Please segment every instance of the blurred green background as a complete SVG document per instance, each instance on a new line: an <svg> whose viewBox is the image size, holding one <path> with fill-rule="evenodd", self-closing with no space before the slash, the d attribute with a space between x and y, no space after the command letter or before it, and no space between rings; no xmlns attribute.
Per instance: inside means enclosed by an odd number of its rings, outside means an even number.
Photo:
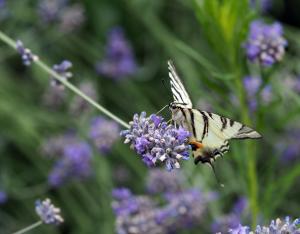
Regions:
<svg viewBox="0 0 300 234"><path fill-rule="evenodd" d="M217 173L226 188L219 187L210 168L205 165L194 165L193 160L183 162L181 171L187 179L185 187L199 189L204 192L216 192L219 197L207 205L207 212L189 232L178 229L178 233L210 233L212 224L228 214L239 197L245 197L249 204L240 221L247 225L267 223L271 219L288 215L295 218L299 216L299 185L300 166L299 162L300 148L294 145L299 144L300 88L294 89L299 85L300 21L298 11L299 1L272 1L268 9L263 9L259 0L255 6L247 0L178 0L174 1L152 0L100 0L74 1L0 0L0 30L14 39L19 39L45 62L51 66L65 60L71 61L73 66L70 70L74 75L69 81L77 86L85 82L90 82L96 93L95 97L98 102L124 121L129 122L134 114L145 110L148 114L154 113L173 100L169 89L166 60L172 58L196 106L201 109L215 112L252 126L263 134L263 139L256 141L232 141L229 153L215 163ZM16 51L0 41L0 191L7 197L0 203L0 233L12 233L38 220L34 210L34 200L49 197L61 208L65 223L59 227L43 225L31 233L115 233L115 218L111 206L112 201L111 190L116 187L128 187L136 194L146 194L145 183L149 170L134 151L124 144L121 138L114 140L110 150L99 151L88 136L92 118L103 114L93 108L87 108L68 88L55 92L51 86L48 74L35 64L25 67ZM84 179L69 179L60 186L49 186L48 177L59 155L47 157L44 149L50 138L57 138L69 132L78 133L80 139L89 143L92 148L91 175ZM265 68L247 60L243 46L247 38L250 23L256 19L263 19L267 22L282 21L288 47L284 59L271 67ZM111 29L121 29L133 63L132 69L123 74L111 75L99 70L99 66L109 54L108 47ZM272 100L266 103L259 99L255 112L247 105L246 89L243 85L243 78L250 75L261 77L264 84L272 85ZM163 114L166 120L170 119L170 114L166 110Z"/></svg>

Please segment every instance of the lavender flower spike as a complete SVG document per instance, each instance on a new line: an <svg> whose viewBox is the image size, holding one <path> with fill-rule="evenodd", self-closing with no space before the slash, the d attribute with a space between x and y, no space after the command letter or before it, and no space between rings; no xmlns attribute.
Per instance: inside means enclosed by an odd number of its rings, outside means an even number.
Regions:
<svg viewBox="0 0 300 234"><path fill-rule="evenodd" d="M139 154L142 156L142 159L146 165L151 166L155 166L160 162L164 162L168 172L175 168L180 168L179 160L189 160L189 151L188 138L190 133L181 127L177 129L173 125L169 125L164 121L162 117L153 114L147 118L145 112L142 112L140 115L136 114L134 116L133 121L130 122L130 129L121 132L121 136L125 136L125 143L130 143L132 148Z"/></svg>
<svg viewBox="0 0 300 234"><path fill-rule="evenodd" d="M31 52L31 50L27 48L25 48L22 42L23 41L17 40L16 43L16 48L18 52L21 56L22 58L23 64L27 66L31 65L32 62L38 61L39 58Z"/></svg>
<svg viewBox="0 0 300 234"><path fill-rule="evenodd" d="M67 80L72 77L72 73L68 71L72 66L72 63L70 61L66 60L65 60L58 64L53 65L53 70L66 80ZM57 86L61 88L65 88L64 87L61 82L54 77L51 77L51 85L53 86Z"/></svg>
<svg viewBox="0 0 300 234"><path fill-rule="evenodd" d="M282 37L283 31L282 27L280 23L273 23L272 25L268 25L260 21L253 21L250 26L250 30L247 42L246 41L245 46L247 56L250 61L257 61L264 66L270 66L277 62L281 61L283 57L285 52L285 48L287 45L286 39Z"/></svg>
<svg viewBox="0 0 300 234"><path fill-rule="evenodd" d="M36 203L36 212L44 223L47 224L53 224L57 225L65 221L62 218L60 213L60 209L54 206L49 198L47 198L43 201L37 200Z"/></svg>

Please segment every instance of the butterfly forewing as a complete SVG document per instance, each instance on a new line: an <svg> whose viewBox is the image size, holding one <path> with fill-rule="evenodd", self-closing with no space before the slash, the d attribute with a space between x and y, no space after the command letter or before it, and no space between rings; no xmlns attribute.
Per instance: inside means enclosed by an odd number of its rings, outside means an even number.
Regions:
<svg viewBox="0 0 300 234"><path fill-rule="evenodd" d="M181 81L177 73L172 61L169 60L168 63L169 74L171 87L172 95L173 93L174 102L181 106L183 106L187 108L192 108L192 103L190 98Z"/></svg>

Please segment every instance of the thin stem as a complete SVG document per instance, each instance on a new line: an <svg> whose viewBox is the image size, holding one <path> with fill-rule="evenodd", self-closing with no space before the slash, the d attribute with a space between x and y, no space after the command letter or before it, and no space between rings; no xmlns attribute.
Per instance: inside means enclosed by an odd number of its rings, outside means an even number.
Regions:
<svg viewBox="0 0 300 234"><path fill-rule="evenodd" d="M27 232L41 225L42 224L44 223L41 221L37 221L39 222L34 223L31 225L25 228L13 233L14 234L22 234Z"/></svg>
<svg viewBox="0 0 300 234"><path fill-rule="evenodd" d="M252 228L256 227L257 218L258 212L258 186L257 182L256 161L256 151L255 146L253 142L248 141L247 143L246 141L246 146L247 162L248 167L247 171L248 183L249 196L250 200L250 205L252 217ZM240 77L239 76L236 80L236 85L238 92L241 108L242 119L244 124L249 125L251 124L251 120L250 120L248 108L242 83L240 79Z"/></svg>
<svg viewBox="0 0 300 234"><path fill-rule="evenodd" d="M95 101L85 94L75 86L61 76L53 70L50 67L40 60L39 60L35 62L40 68L49 74L53 77L54 77L61 82L65 86L84 99L93 106L107 116L126 128L129 128L129 125L125 122L112 113ZM6 35L0 31L0 39L10 46L16 49L16 43L10 38Z"/></svg>

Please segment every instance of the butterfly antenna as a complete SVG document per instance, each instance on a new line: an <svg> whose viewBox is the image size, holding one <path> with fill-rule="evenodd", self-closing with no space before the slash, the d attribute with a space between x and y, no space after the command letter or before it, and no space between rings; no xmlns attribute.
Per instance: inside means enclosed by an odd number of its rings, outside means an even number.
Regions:
<svg viewBox="0 0 300 234"><path fill-rule="evenodd" d="M166 105L155 114L157 115L161 112L167 107L170 105Z"/></svg>
<svg viewBox="0 0 300 234"><path fill-rule="evenodd" d="M217 182L220 186L220 187L224 188L225 187L224 184L221 183L216 173L214 165L210 162L209 161L209 165L210 165L215 176Z"/></svg>

